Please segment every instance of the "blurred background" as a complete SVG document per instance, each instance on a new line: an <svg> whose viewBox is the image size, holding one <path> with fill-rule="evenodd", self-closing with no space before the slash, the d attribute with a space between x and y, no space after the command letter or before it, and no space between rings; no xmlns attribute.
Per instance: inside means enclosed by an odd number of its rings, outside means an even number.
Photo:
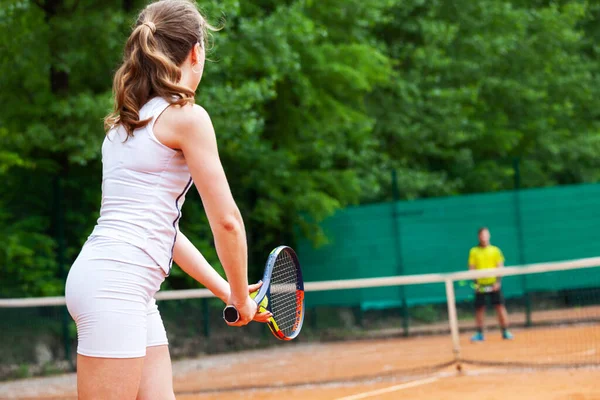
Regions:
<svg viewBox="0 0 600 400"><path fill-rule="evenodd" d="M199 4L210 22L223 28L214 34L212 50L195 100L210 113L217 133L221 156L235 197L245 219L248 236L251 279L259 279L268 253L274 246L284 243L297 247L307 281L464 271L469 248L477 243L477 227L490 226L492 242L504 250L508 266L598 256L600 181L600 1L569 0L322 0L205 0ZM147 2L131 0L0 0L0 298L62 296L67 270L95 224L100 206L102 119L110 111L112 78L136 14ZM411 335L411 323L447 321L444 289L421 286L307 295L306 340L362 335L366 312L399 335ZM2 310L1 351L4 378L72 368L75 330L63 307ZM261 345L271 340L261 327L249 327L245 341L234 342L225 332L209 346L197 338L210 336L220 312L220 302L184 300L161 308L175 357ZM600 298L589 294L600 282L598 270L532 281L518 277L507 283L507 296L522 313L517 322L530 326L532 301L540 292L550 293L553 300L536 301L537 305L573 301L573 290L584 290L592 303ZM181 229L221 273L200 197L191 190L184 207ZM162 290L197 288L197 284L175 267ZM470 316L471 287L457 284L457 300L466 302L464 314Z"/></svg>

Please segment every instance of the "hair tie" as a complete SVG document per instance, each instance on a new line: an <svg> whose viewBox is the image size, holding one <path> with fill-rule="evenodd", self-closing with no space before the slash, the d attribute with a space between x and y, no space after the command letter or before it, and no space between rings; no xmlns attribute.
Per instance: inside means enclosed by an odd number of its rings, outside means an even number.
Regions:
<svg viewBox="0 0 600 400"><path fill-rule="evenodd" d="M143 25L147 26L151 31L153 33L154 33L156 32L156 28L155 24L151 21L146 21L148 22L143 22L142 26Z"/></svg>

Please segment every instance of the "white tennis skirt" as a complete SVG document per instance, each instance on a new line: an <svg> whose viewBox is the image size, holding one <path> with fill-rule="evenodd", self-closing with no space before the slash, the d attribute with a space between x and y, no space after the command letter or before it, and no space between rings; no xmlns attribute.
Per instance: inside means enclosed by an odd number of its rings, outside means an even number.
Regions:
<svg viewBox="0 0 600 400"><path fill-rule="evenodd" d="M146 347L168 344L166 333L154 297L165 277L163 270L153 260L149 255L139 248L112 238L94 236L87 241L68 274L65 291L66 301L69 312L76 323L78 336L78 353L85 356L107 358L134 358L146 356Z"/></svg>

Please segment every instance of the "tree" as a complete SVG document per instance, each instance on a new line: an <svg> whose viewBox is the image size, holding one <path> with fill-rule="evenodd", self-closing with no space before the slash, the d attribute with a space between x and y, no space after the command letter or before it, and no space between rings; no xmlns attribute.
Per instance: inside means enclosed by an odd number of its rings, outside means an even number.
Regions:
<svg viewBox="0 0 600 400"><path fill-rule="evenodd" d="M258 272L271 246L294 239L294 226L300 226L316 240L323 239L316 222L360 197L360 171L373 161L375 142L370 134L373 123L363 104L364 96L392 73L386 56L370 41L368 27L355 27L355 36L344 39L341 28L328 19L315 3L309 1L271 2L208 2L204 7L209 16L225 15L225 29L216 34L215 63L209 65L197 99L211 113L217 130L222 158L233 189L248 224L254 270ZM105 2L57 0L12 1L2 17L3 32L19 32L14 38L4 34L1 40L14 59L4 60L0 68L0 102L10 105L0 115L0 123L11 133L8 147L28 161L30 168L14 167L0 191L9 224L21 233L17 241L25 253L8 257L5 264L24 272L10 285L28 294L56 294L62 291L60 266L61 218L59 210L65 210L66 264L73 260L97 218L100 195L100 143L103 138L101 120L110 108L111 75L116 66L133 16L127 11L141 7L141 2ZM184 230L213 263L217 262L198 197L190 192L184 213ZM371 6L341 2L331 6L369 17ZM190 284L177 271L170 283L178 287ZM327 39L335 32L336 41Z"/></svg>
<svg viewBox="0 0 600 400"><path fill-rule="evenodd" d="M417 0L330 0L206 1L201 4L210 21L224 28L214 35L214 48L196 99L208 110L216 127L221 156L235 197L244 215L249 236L252 277L257 279L270 248L281 243L293 244L300 234L318 244L327 240L318 223L339 209L353 204L390 199L390 171L397 168L402 197L411 198L511 189L513 182L512 159L521 158L524 187L596 181L599 177L598 89L598 4L575 1ZM61 264L69 266L95 224L100 203L102 120L111 107L111 80L135 14L146 2L134 0L5 0L0 10L0 170L0 245L2 296L59 294L63 291ZM190 191L180 227L218 269L218 262L199 196ZM167 283L176 289L195 285L176 268Z"/></svg>
<svg viewBox="0 0 600 400"><path fill-rule="evenodd" d="M598 64L586 52L586 37L580 26L589 18L587 5L579 2L565 2L560 6L553 3L466 1L455 0L451 2L414 0L397 4L392 11L393 18L378 31L388 46L389 56L397 60L396 77L393 84L377 92L372 99L372 110L377 116L376 135L381 138L382 150L388 153L391 165L400 170L405 196L414 197L500 190L512 188L511 158L523 158L524 183L527 187L598 180L596 152L600 143L597 119L598 99L597 90Z"/></svg>
<svg viewBox="0 0 600 400"><path fill-rule="evenodd" d="M24 293L36 295L61 293L64 271L59 270L60 263L73 260L97 214L100 176L98 167L99 145L102 139L102 118L109 108L110 76L118 56L118 49L122 44L117 39L127 27L122 12L114 12L116 4L59 0L34 1L11 1L2 10L0 42L4 51L13 57L3 57L0 66L0 101L3 105L0 124L8 133L4 145L23 159L23 165L13 166L0 189L0 196L12 240L0 246L6 257L3 261L11 281L3 281L1 295ZM61 260L59 250L63 241L68 244L66 260ZM65 216L58 215L59 209L65 210Z"/></svg>

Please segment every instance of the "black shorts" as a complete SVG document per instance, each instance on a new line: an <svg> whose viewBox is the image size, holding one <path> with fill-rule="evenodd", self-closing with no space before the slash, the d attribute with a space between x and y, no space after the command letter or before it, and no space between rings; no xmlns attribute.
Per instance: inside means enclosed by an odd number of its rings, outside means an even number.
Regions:
<svg viewBox="0 0 600 400"><path fill-rule="evenodd" d="M486 306L487 300L489 297L492 305L496 306L497 305L504 305L504 298L502 293L499 289L498 291L483 293L477 292L475 295L475 308L477 309Z"/></svg>

